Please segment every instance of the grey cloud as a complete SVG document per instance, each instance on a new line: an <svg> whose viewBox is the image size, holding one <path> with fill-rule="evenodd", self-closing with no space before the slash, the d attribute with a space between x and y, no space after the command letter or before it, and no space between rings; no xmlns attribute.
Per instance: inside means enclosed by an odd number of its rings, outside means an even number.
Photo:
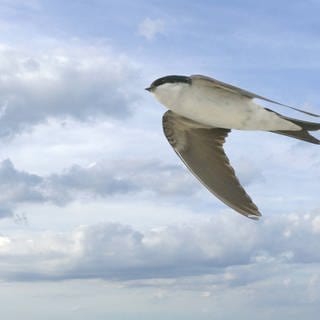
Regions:
<svg viewBox="0 0 320 320"><path fill-rule="evenodd" d="M13 215L13 210L19 203L24 202L40 202L45 201L41 191L39 187L43 179L39 176L16 170L13 165L11 161L7 159L0 163L0 217L5 217Z"/></svg>
<svg viewBox="0 0 320 320"><path fill-rule="evenodd" d="M171 226L142 232L121 224L111 223L81 227L70 234L60 235L46 235L41 238L35 238L28 242L23 239L2 240L0 257L6 257L6 262L1 264L0 272L3 278L15 280L58 280L78 278L82 279L99 278L120 281L133 281L137 285L148 284L148 279L179 279L191 277L209 276L210 285L239 286L262 281L268 277L285 278L289 270L308 266L312 269L320 263L320 253L318 241L319 231L314 228L314 221L319 220L320 212L308 215L274 217L260 224L250 223L246 220L240 220L223 216L219 216L207 223L179 226ZM17 258L21 265L11 269L9 264L14 264ZM296 229L289 237L287 232L288 228ZM301 243L301 239L308 239L307 243Z"/></svg>
<svg viewBox="0 0 320 320"><path fill-rule="evenodd" d="M188 198L192 198L199 192L203 191L204 187L197 181L187 169L182 166L169 164L155 160L134 160L130 159L124 160L114 159L113 161L107 160L99 162L92 166L86 168L76 165L58 174L53 174L47 177L44 181L49 198L51 193L57 196L61 195L61 200L69 194L68 198L76 197L80 193L84 193L102 197L114 195L147 192L149 198L161 196L168 199L179 201L183 198L186 202ZM246 185L256 181L253 176L259 174L256 169L252 168L252 173L246 166L245 170L240 168L241 177L250 177L245 180Z"/></svg>
<svg viewBox="0 0 320 320"><path fill-rule="evenodd" d="M111 162L107 161L105 162L101 161L93 166L86 168L76 165L65 171L59 174L53 174L47 177L44 183L49 197L54 194L59 198L67 197L69 199L80 197L86 195L105 197L115 195L126 195L132 193L140 193L147 192L149 197L161 195L167 197L190 196L195 190L196 183L188 173L179 167L170 165L155 161L129 161L115 160Z"/></svg>
<svg viewBox="0 0 320 320"><path fill-rule="evenodd" d="M3 213L6 209L9 214L1 214L0 217L10 216L21 203L40 203L49 202L60 206L64 206L74 200L93 199L97 197L104 198L115 196L121 196L126 197L135 194L151 200L158 200L160 196L163 201L188 204L192 207L192 202L201 192L205 192L204 187L182 166L167 164L155 160L111 159L106 159L87 167L75 165L61 172L44 176L33 174L16 169L11 161L8 159L0 162L0 207L3 206ZM196 207L203 206L205 202L201 201Z"/></svg>
<svg viewBox="0 0 320 320"><path fill-rule="evenodd" d="M10 48L0 47L0 106L1 110L0 125L0 136L9 136L26 129L51 117L72 117L81 121L88 121L100 116L115 118L127 117L131 112L130 106L137 98L132 83L139 77L137 69L127 60L122 57L116 57L105 50L94 49L86 47L77 46L64 50L53 48L42 54L32 54L23 52Z"/></svg>
<svg viewBox="0 0 320 320"><path fill-rule="evenodd" d="M170 199L189 196L196 190L196 183L190 175L179 167L164 164L154 161L111 161L101 162L90 167L86 168L76 165L59 174L53 174L46 176L41 176L17 170L9 159L0 162L0 209L0 217L10 216L20 203L38 203L49 202L59 205L65 205L71 201L78 199L82 199L98 197L109 197L115 195L123 195L147 192L149 197L161 195Z"/></svg>

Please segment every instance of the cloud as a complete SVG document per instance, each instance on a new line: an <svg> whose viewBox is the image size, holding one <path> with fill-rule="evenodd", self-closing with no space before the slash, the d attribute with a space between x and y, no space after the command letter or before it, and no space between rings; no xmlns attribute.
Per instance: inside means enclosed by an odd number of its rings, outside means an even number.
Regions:
<svg viewBox="0 0 320 320"><path fill-rule="evenodd" d="M154 39L157 34L160 34L164 32L164 24L163 20L159 19L154 19L146 18L140 23L139 28L139 34L148 40L150 40Z"/></svg>
<svg viewBox="0 0 320 320"><path fill-rule="evenodd" d="M10 160L3 160L0 165L0 218L8 217L13 215L13 208L17 205L22 202L42 202L44 198L41 191L39 187L42 181L41 177L21 171L17 171L14 167Z"/></svg>
<svg viewBox="0 0 320 320"><path fill-rule="evenodd" d="M264 281L270 278L281 278L289 285L287 280L288 270L297 270L297 268L312 268L320 263L318 235L313 229L314 221L319 220L320 210L309 215L286 215L271 218L259 224L254 223L221 215L210 221L192 225L170 226L140 231L128 226L116 223L107 223L96 225L78 227L73 232L62 234L44 233L39 235L10 237L2 235L0 239L0 275L3 279L20 280L50 280L102 278L106 280L131 281L133 285L152 285L152 279L176 279L182 286L195 285L192 277L204 277L202 286L209 281L213 285L237 287ZM301 239L307 239L306 245L302 245ZM292 231L288 237L287 229Z"/></svg>
<svg viewBox="0 0 320 320"><path fill-rule="evenodd" d="M0 132L0 137L12 135L54 117L62 118L71 117L80 121L89 121L98 117L121 118L129 116L131 112L130 107L137 99L133 82L139 77L136 67L123 56L113 54L106 49L75 44L67 46L56 44L41 52L32 52L1 45L0 50Z"/></svg>
<svg viewBox="0 0 320 320"><path fill-rule="evenodd" d="M81 165L75 164L54 173L43 174L35 174L16 168L10 159L0 162L0 189L1 193L0 200L0 217L12 216L18 210L20 205L27 203L49 203L60 206L64 206L74 201L92 201L106 199L117 196L128 202L132 200L132 195L153 203L159 201L175 203L181 207L185 205L196 210L208 210L208 200L221 206L227 208L213 197L174 156L171 162L161 161L148 156L141 160L132 154L124 158L121 151L115 157L101 156L99 160L88 165ZM234 163L238 175L243 184L250 189L255 191L258 197L266 194L264 186L274 183L273 176L269 179L269 175L265 174L261 168L252 164L248 166L241 155ZM314 185L305 176L305 171L301 171L301 177L296 173L295 179L307 180L305 184L310 190L305 200L307 207L317 206L316 200L312 198L311 192L315 192ZM262 198L261 203L274 202L278 194L272 186L266 198ZM290 200L291 206L300 207L295 204L303 199L293 195ZM62 151L71 147L63 145ZM264 212L272 212L279 209L269 210ZM141 150L144 157L146 150ZM46 159L52 155L45 154ZM111 146L109 152L115 147ZM317 223L313 228L317 229ZM75 144L73 138L71 143ZM63 135L59 134L61 139Z"/></svg>
<svg viewBox="0 0 320 320"><path fill-rule="evenodd" d="M190 195L194 188L192 180L184 170L177 166L165 164L154 160L146 160L148 161L128 159L130 160L121 160L109 162L105 162L101 161L86 168L79 166L74 166L60 174L54 174L48 177L48 185L54 189L60 189L74 191L83 191L102 196L106 196L114 194L126 194L132 192L137 192L146 191L153 192L158 195Z"/></svg>
<svg viewBox="0 0 320 320"><path fill-rule="evenodd" d="M12 215L15 209L22 203L40 203L49 202L59 205L65 205L71 201L79 199L85 199L99 197L103 198L110 197L114 195L125 195L132 194L147 193L149 198L161 196L171 198L178 197L190 197L196 188L196 183L188 173L180 167L161 163L156 161L121 160L117 161L102 161L86 167L75 165L59 174L52 174L45 176L41 176L16 169L10 159L0 162L0 218Z"/></svg>

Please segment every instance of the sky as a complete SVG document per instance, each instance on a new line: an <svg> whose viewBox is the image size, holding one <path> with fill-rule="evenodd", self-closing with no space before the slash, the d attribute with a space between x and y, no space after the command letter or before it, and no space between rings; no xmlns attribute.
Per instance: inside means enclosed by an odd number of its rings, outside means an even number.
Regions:
<svg viewBox="0 0 320 320"><path fill-rule="evenodd" d="M6 319L112 319L116 320L157 319L220 319L318 319L320 308L320 150L318 146L271 133L232 131L224 147L241 181L264 215L258 222L247 219L218 201L188 172L170 147L162 132L161 118L165 110L144 88L161 76L172 74L204 74L285 103L320 114L320 23L319 18L320 2L315 0L258 2L249 0L207 1L164 1L94 0L90 1L0 0L0 288L1 316ZM260 102L265 106L287 115L315 121L291 110Z"/></svg>

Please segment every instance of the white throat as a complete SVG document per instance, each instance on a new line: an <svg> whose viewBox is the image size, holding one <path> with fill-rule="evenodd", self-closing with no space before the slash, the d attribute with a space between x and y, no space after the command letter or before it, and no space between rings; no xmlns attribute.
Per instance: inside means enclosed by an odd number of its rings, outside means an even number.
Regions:
<svg viewBox="0 0 320 320"><path fill-rule="evenodd" d="M156 98L159 102L165 106L170 109L174 109L176 105L179 105L182 93L187 89L190 85L186 83L182 83L178 82L180 83L166 83L161 85L156 88L153 92Z"/></svg>

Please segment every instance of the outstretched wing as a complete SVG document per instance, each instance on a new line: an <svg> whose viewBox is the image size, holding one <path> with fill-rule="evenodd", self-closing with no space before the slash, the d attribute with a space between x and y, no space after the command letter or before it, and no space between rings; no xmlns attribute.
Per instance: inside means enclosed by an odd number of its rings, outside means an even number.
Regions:
<svg viewBox="0 0 320 320"><path fill-rule="evenodd" d="M272 103L289 108L302 113L309 115L309 116L320 117L320 115L316 114L296 108L270 99L251 92L245 90L240 88L206 76L200 75L192 75L191 78L193 82L198 82L199 84L209 86L216 87L232 92L236 94L239 94L249 98L254 99L254 98L263 100Z"/></svg>
<svg viewBox="0 0 320 320"><path fill-rule="evenodd" d="M182 117L171 111L167 111L163 117L163 127L165 135L171 145L182 160L192 173L214 194L223 202L238 212L250 218L258 219L261 215L257 207L252 201L241 185L235 174L223 149L223 143L230 130L219 128L207 128L196 122Z"/></svg>

